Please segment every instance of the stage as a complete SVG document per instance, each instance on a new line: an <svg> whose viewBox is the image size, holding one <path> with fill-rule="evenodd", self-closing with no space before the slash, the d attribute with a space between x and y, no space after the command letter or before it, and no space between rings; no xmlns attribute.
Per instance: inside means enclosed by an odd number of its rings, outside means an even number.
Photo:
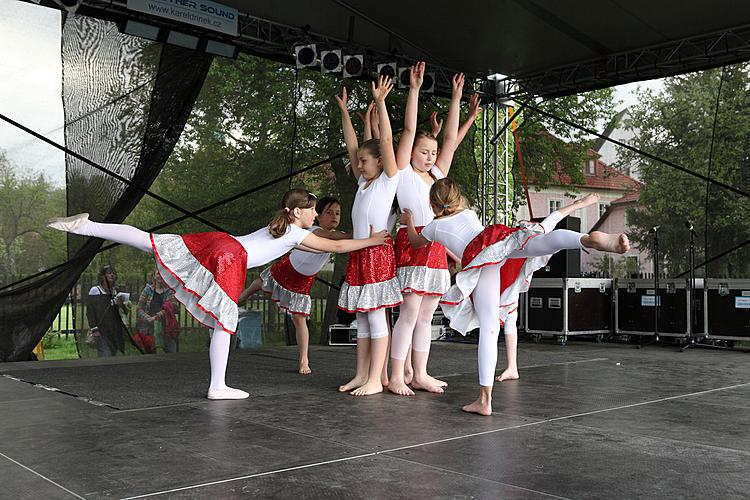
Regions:
<svg viewBox="0 0 750 500"><path fill-rule="evenodd" d="M609 344L572 340L564 347L548 343L519 345L520 380L495 384L492 417L464 414L459 408L477 395L476 345L433 342L430 371L450 383L444 395L421 393L407 399L386 393L360 399L336 392L336 386L354 373L354 347L312 347L310 377L296 374L296 348L286 347L232 352L227 383L251 391L251 399L239 401L209 401L204 398L208 375L207 354L185 354L51 362L7 363L0 365L0 498L218 498L675 498L682 497L745 498L750 488L750 434L747 430L750 395L750 366L748 353L692 349L681 354L676 347Z"/></svg>

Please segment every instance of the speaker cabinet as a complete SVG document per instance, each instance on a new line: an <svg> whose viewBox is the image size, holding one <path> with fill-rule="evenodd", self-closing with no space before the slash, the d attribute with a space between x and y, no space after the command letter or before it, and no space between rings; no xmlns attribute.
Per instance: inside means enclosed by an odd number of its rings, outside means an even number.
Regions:
<svg viewBox="0 0 750 500"><path fill-rule="evenodd" d="M573 278L581 276L581 250L564 250L553 255L548 262L546 267L538 270L534 274L534 278L565 278L569 277ZM573 231L580 232L581 228L581 220L577 217L568 216L561 221L556 227L556 229L568 229ZM541 222L544 218L534 218L533 221L537 222Z"/></svg>

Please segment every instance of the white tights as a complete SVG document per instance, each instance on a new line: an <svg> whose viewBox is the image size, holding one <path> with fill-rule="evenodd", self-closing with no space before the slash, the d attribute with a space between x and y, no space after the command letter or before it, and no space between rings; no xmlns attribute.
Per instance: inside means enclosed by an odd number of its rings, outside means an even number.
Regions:
<svg viewBox="0 0 750 500"><path fill-rule="evenodd" d="M561 250L568 249L578 249L582 248L581 239L584 235L574 231L564 229L554 230L555 226L562 220L563 216L560 212L554 211L539 224L545 229L545 234L537 236L528 241L526 245L521 249L517 250L508 256L508 258L524 258L551 255Z"/></svg>
<svg viewBox="0 0 750 500"><path fill-rule="evenodd" d="M100 238L129 246L145 252L151 254L153 253L149 233L128 225L122 224L110 224L88 221L87 223L71 232L75 234Z"/></svg>
<svg viewBox="0 0 750 500"><path fill-rule="evenodd" d="M75 230L75 234L97 237L133 247L149 254L153 254L149 233L128 225L120 224L108 224L89 221L81 227ZM226 389L225 374L228 360L231 338L231 334L217 326L212 333L209 351L209 356L211 371L210 389Z"/></svg>
<svg viewBox="0 0 750 500"><path fill-rule="evenodd" d="M429 353L431 341L431 322L435 311L438 305L440 297L436 296L422 295L414 293L404 293L404 301L400 306L398 319L393 329L391 348L391 358L399 360L405 360L411 343L413 346L413 351Z"/></svg>
<svg viewBox="0 0 750 500"><path fill-rule="evenodd" d="M357 326L357 338L362 339L366 338L375 339L387 337L389 333L386 317L386 311L384 307L376 310L367 312L356 312Z"/></svg>

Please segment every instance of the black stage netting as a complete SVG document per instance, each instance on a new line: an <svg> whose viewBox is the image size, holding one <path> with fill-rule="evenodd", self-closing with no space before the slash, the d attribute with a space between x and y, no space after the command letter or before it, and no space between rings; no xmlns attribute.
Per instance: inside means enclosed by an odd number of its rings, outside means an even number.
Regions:
<svg viewBox="0 0 750 500"><path fill-rule="evenodd" d="M69 150L66 156L66 194L68 213L89 212L93 220L120 222L132 211L162 168L181 132L211 62L211 56L170 46L162 46L121 34L113 23L69 14L62 27L63 103L65 122L65 143ZM52 272L0 292L0 359L6 361L25 360L72 297L86 293L75 286L81 274L93 259L103 241L69 237L68 263ZM96 164L99 169L74 157L74 152ZM122 182L100 169L115 173L130 182ZM60 261L40 263L42 268L55 266ZM71 333L80 332L80 325L67 329Z"/></svg>
<svg viewBox="0 0 750 500"><path fill-rule="evenodd" d="M92 221L125 222L148 231L178 233L220 230L241 236L268 224L288 187L305 187L320 196L331 195L341 200L341 230L351 230L350 212L357 184L346 167L340 113L332 97L341 91L342 79L246 55L231 59L211 59L203 54L122 35L113 24L69 15L62 34L66 147L97 165L66 154L67 214L89 212ZM99 356L100 352L84 343L94 305L88 294L99 282L98 272L108 264L118 271L116 290L130 294L131 310L120 314L123 341L114 355L206 350L209 331L184 312L178 310L179 336L167 339L159 326L142 321L149 306L148 288L153 279L154 259L133 249L118 246L99 252L102 242L76 236L67 237L69 263L59 270L2 291L2 360L25 359L42 337L46 359ZM309 321L312 343L326 342L327 325L339 321L335 305L347 258L341 255L318 275L324 280L313 285L313 309ZM253 324L263 331L252 339L268 345L294 343L294 334L287 320L265 296L255 295L246 304ZM455 155L451 175L463 184L473 203L478 175L473 128ZM361 138L363 126L355 111L364 111L371 97L369 82L347 81L352 118ZM420 128L430 130L428 116L436 110L444 120L448 101L425 94L420 99ZM402 126L406 93L395 90L388 99L395 137ZM43 259L38 268L48 268L65 262L65 258ZM248 271L249 283L262 269ZM40 221L38 232L49 234ZM151 190L144 197L138 186Z"/></svg>

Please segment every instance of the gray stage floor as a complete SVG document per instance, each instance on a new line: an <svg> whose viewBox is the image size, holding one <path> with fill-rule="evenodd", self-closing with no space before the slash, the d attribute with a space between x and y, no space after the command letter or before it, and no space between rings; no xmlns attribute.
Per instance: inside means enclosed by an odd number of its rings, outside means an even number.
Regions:
<svg viewBox="0 0 750 500"><path fill-rule="evenodd" d="M520 349L521 380L495 385L492 417L463 414L459 406L472 400L477 392L475 345L434 344L430 370L450 383L445 395L420 393L409 399L386 393L362 399L336 393L335 387L354 371L354 348L312 347L313 376L296 375L295 348L272 348L232 353L228 381L253 393L248 401L205 401L208 366L205 354L0 365L0 492L2 498L343 498L746 498L750 489L750 354L693 349L681 354L674 348L655 346L639 350L627 345L570 341L567 346L521 343ZM60 389L55 392L28 382Z"/></svg>

